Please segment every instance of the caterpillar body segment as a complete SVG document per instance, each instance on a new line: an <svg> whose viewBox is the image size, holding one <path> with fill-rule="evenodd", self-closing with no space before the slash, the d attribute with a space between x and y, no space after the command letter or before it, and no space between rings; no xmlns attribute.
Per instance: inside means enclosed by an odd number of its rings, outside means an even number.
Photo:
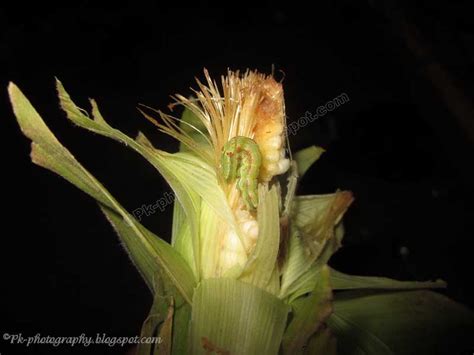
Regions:
<svg viewBox="0 0 474 355"><path fill-rule="evenodd" d="M257 208L258 202L258 178L262 161L262 157L258 146L256 142L250 138L241 136L236 136L231 139L224 145L221 158L221 162L223 177L227 182L231 182L237 179L237 188L241 193L243 201L249 209L253 209Z"/></svg>

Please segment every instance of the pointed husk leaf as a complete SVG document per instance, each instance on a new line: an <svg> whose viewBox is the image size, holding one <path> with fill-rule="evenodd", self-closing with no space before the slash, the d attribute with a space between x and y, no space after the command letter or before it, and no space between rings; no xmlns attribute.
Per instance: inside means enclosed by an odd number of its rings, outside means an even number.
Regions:
<svg viewBox="0 0 474 355"><path fill-rule="evenodd" d="M474 313L463 305L459 304L440 294L430 291L416 291L385 292L363 291L349 291L337 293L334 302L334 311L330 318L328 324L338 338L338 354L342 355L363 354L371 355L398 354L460 354L472 350L472 334L474 334Z"/></svg>
<svg viewBox="0 0 474 355"><path fill-rule="evenodd" d="M115 228L131 258L149 286L153 290L154 276L162 270L171 283L178 289L183 298L190 303L195 282L193 275L188 266L182 258L171 246L149 231L133 218L110 194L74 157L67 149L63 147L46 125L40 116L16 85L10 82L9 89L10 99L21 130L25 135L32 140L32 147L31 158L34 163L58 174L97 200Z"/></svg>

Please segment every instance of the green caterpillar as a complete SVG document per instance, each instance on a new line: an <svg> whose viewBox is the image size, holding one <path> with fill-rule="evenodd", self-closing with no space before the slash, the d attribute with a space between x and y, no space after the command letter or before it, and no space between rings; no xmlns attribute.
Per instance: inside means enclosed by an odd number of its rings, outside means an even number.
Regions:
<svg viewBox="0 0 474 355"><path fill-rule="evenodd" d="M253 140L247 137L241 136L236 136L231 139L224 145L221 157L221 163L223 175L226 181L231 182L238 178L237 187L242 195L244 202L249 209L255 209L258 205L258 178L262 159L258 144Z"/></svg>

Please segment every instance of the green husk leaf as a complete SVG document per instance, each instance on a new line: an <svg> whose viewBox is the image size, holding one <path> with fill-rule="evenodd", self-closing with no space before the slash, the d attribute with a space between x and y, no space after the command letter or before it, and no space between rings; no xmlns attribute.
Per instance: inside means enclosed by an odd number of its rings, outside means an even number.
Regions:
<svg viewBox="0 0 474 355"><path fill-rule="evenodd" d="M335 228L335 235L325 245L319 257L315 262L311 264L310 268L300 274L286 291L286 295L288 295L288 302L291 302L300 296L312 290L315 286L318 279L318 274L322 267L326 265L333 254L340 248L342 239L344 234L344 229L341 221ZM294 273L293 276L298 275L298 273Z"/></svg>
<svg viewBox="0 0 474 355"><path fill-rule="evenodd" d="M325 151L323 148L315 146L311 146L301 150L295 153L293 158L297 163L298 170L298 174L301 178L306 172L320 157Z"/></svg>
<svg viewBox="0 0 474 355"><path fill-rule="evenodd" d="M379 293L363 291L348 291L335 294L334 312L330 318L328 324L338 338L338 351L339 355L360 354L376 355L391 354L459 354L472 351L472 334L474 334L474 313L463 305L459 304L440 294L430 291L407 291Z"/></svg>
<svg viewBox="0 0 474 355"><path fill-rule="evenodd" d="M187 355L189 352L189 325L191 317L191 305L184 301L173 285L166 281L166 275L161 274L155 277L156 286L155 287L156 291L153 305L149 315L151 317L148 322L154 322L151 324L144 323L143 327L147 326L155 331L154 335L147 336L154 336L158 335L160 342L154 346L154 354L160 354L167 351L174 355ZM144 345L148 349L152 349ZM166 314L166 317L162 316Z"/></svg>
<svg viewBox="0 0 474 355"><path fill-rule="evenodd" d="M287 181L287 190L284 203L283 216L290 216L293 205L293 202L295 197L298 179L297 164L292 160L289 172L290 171Z"/></svg>
<svg viewBox="0 0 474 355"><path fill-rule="evenodd" d="M220 278L203 280L196 289L193 299L193 303L191 327L191 353L195 355L215 353L220 354L244 355L277 354L286 324L289 306L271 294L255 286L233 279Z"/></svg>
<svg viewBox="0 0 474 355"><path fill-rule="evenodd" d="M180 124L180 128L185 132L203 149L209 150L210 146L209 141L205 138L208 137L208 133L207 129L203 123L189 108L185 107L181 117ZM181 142L180 145L180 151L191 151L186 145Z"/></svg>
<svg viewBox="0 0 474 355"><path fill-rule="evenodd" d="M186 233L187 224L190 223L189 218L183 223L184 233L179 236L184 239L179 242L175 241L175 246L179 252L189 259L191 256L187 240L197 244L197 250L193 248L192 255L200 255L199 260L204 260L196 264L197 275L201 277L202 265L207 261L202 253L204 249L202 244L209 235L202 235L203 223L207 221L202 219L202 215L207 212L202 210L203 206L211 210L214 215L223 223L235 227L235 220L223 191L218 183L215 170L206 164L200 159L188 153L176 153L173 160L167 160L167 164L174 173L176 177L186 185L188 191L196 191L201 198L199 206L196 206L197 218L196 223L197 229L196 234L193 233L192 224L190 224L191 239Z"/></svg>
<svg viewBox="0 0 474 355"><path fill-rule="evenodd" d="M62 146L24 95L14 84L10 82L9 89L10 97L14 112L23 133L32 140L32 147L31 158L34 163L58 174L88 194L99 202L103 210L113 223L127 251L152 291L154 276L162 270L186 300L190 302L195 281L189 268L180 256L173 250L171 246L146 229L131 216L89 172L81 166L68 150Z"/></svg>
<svg viewBox="0 0 474 355"><path fill-rule="evenodd" d="M187 355L189 352L189 325L191 317L191 306L189 303L185 302L180 293L176 292L177 291L173 284L166 282L168 280L161 270L161 277L157 277L158 280L163 280L161 283L161 293L163 296L172 295L172 309L168 308L168 315L160 331L159 336L163 339L163 344L160 344L160 350L163 348L170 349L173 355ZM161 351L153 353L161 354Z"/></svg>
<svg viewBox="0 0 474 355"><path fill-rule="evenodd" d="M303 352L306 355L337 355L337 339L328 327L325 325L312 336Z"/></svg>
<svg viewBox="0 0 474 355"><path fill-rule="evenodd" d="M194 262L193 238L191 231L190 223L186 222L182 224L180 230L177 235L174 241L173 248L178 251L191 268L194 275L198 275L198 271L196 269L196 265Z"/></svg>
<svg viewBox="0 0 474 355"><path fill-rule="evenodd" d="M183 256L188 262L192 262L194 259L192 244L192 236L190 228L190 224L186 219L186 214L181 204L177 199L174 203L172 227L172 236L171 243ZM185 107L180 120L180 128L196 141L204 147L202 148L209 148L209 143L200 132L205 133L207 132L206 128L201 121L192 111ZM193 152L182 142L180 142L180 152ZM194 272L197 276L196 266L193 261L192 267Z"/></svg>
<svg viewBox="0 0 474 355"><path fill-rule="evenodd" d="M316 260L322 252L327 241L333 238L335 226L339 223L343 215L353 200L352 193L348 191L338 191L333 194L321 195L299 196L295 197L295 205L293 219L300 232L306 248L309 251L311 259Z"/></svg>
<svg viewBox="0 0 474 355"><path fill-rule="evenodd" d="M174 246L179 238L183 231L184 225L186 224L190 225L186 221L186 216L185 212L183 208L179 202L175 200L173 204L173 212L172 229L172 233L171 244Z"/></svg>
<svg viewBox="0 0 474 355"><path fill-rule="evenodd" d="M152 251L150 263L154 263L159 262L159 267L152 268L147 276L153 286L156 284L156 278L162 274L163 286L168 292L162 292L163 295L170 295L174 296L176 300L180 300L181 295L189 304L192 298L193 289L196 283L191 270L180 254L173 249L169 244L162 240L137 222L132 219L132 223L136 226L137 233L116 211L100 206L109 221L119 236L131 258L141 264L144 260L148 261L147 255L143 253L142 248L137 243L137 237L143 238L148 242L149 246ZM165 275L161 270L165 270ZM167 282L171 279L171 283ZM176 287L176 291L172 287Z"/></svg>
<svg viewBox="0 0 474 355"><path fill-rule="evenodd" d="M269 283L275 268L279 249L280 235L279 202L277 189L274 185L268 192L268 187L264 184L259 184L259 203L257 217L259 228L257 243L254 250L250 255L247 263L240 278L243 281L249 282L258 287L265 289Z"/></svg>
<svg viewBox="0 0 474 355"><path fill-rule="evenodd" d="M172 355L172 349L173 339L172 335L173 329L173 322L174 308L173 304L169 304L168 311L159 332L159 337L160 341L155 346L154 353L162 355ZM182 331L179 328L178 331Z"/></svg>
<svg viewBox="0 0 474 355"><path fill-rule="evenodd" d="M266 291L277 296L280 290L280 271L278 267L275 267L271 275L270 279L265 288L265 292Z"/></svg>
<svg viewBox="0 0 474 355"><path fill-rule="evenodd" d="M118 130L113 128L107 124L100 114L93 121L87 116L73 102L61 83L57 80L57 88L61 106L71 121L81 127L123 143L140 154L147 160L160 172L170 185L183 208L190 224L193 244L193 254L196 266L192 269L199 271L200 259L200 250L198 237L199 231L200 199L205 200L228 224L235 225L234 218L224 194L218 182L215 170L194 155L187 153L180 153L172 154L153 148L148 140L144 143L145 138L142 134L138 141L130 138ZM98 112L97 105L94 110Z"/></svg>
<svg viewBox="0 0 474 355"><path fill-rule="evenodd" d="M177 153L168 155L173 157L166 159L166 163L180 181L191 189L191 186L205 202L209 204L212 209L222 218L231 224L234 223L232 212L229 207L224 193L218 182L215 170L200 159L193 155L188 153Z"/></svg>
<svg viewBox="0 0 474 355"><path fill-rule="evenodd" d="M279 296L284 299L291 296L290 300L313 289L315 284L315 276L321 266L325 265L341 245L344 231L340 220L352 201L352 196L350 192L336 192L335 194L323 195L297 196L294 201L291 227L287 258L282 271L282 284Z"/></svg>
<svg viewBox="0 0 474 355"><path fill-rule="evenodd" d="M157 275L155 279L155 294L153 304L148 316L143 325L141 335L143 337L158 337L158 343L153 344L141 343L138 346L138 355L164 354L185 355L189 354L188 345L189 324L191 315L191 306L182 299L178 293L172 292L173 286L164 282L167 278ZM172 296L166 296L171 294L175 294Z"/></svg>
<svg viewBox="0 0 474 355"><path fill-rule="evenodd" d="M185 229L189 230L190 224L186 219L186 213L183 208L179 200L174 199L173 204L174 209L173 212L172 235L171 240L171 245L175 247L176 240L180 235L180 231L183 231ZM152 144L148 139L142 132L138 132L138 134L136 138L136 142L151 149L151 150L155 150ZM189 253L182 254L189 263L193 270L193 272L196 266L194 262L194 256L192 248L192 241L190 238L189 243L189 248L186 248L186 251L192 251ZM183 227L185 223L188 228ZM183 250L176 249L180 252Z"/></svg>
<svg viewBox="0 0 474 355"><path fill-rule="evenodd" d="M320 268L313 264L310 268L299 277L286 291L285 295L289 303L293 302L297 298L313 290L319 278Z"/></svg>
<svg viewBox="0 0 474 355"><path fill-rule="evenodd" d="M172 168L166 163L173 159L173 155L165 152L159 151L151 147L151 143L143 134L139 134L138 139L134 140L129 137L118 130L109 126L100 113L95 101L91 101L94 120L90 119L84 112L75 105L59 80L57 80L56 84L61 107L66 113L68 119L79 126L98 134L111 138L120 142L133 149L140 154L154 166L167 181L173 190L177 198L181 203L190 221L193 234L197 236L198 230L197 222L199 213L200 199L199 195L195 192L186 184L178 178ZM197 241L195 241L193 246L195 263L199 264L199 257Z"/></svg>
<svg viewBox="0 0 474 355"><path fill-rule="evenodd" d="M202 136L195 129L191 128L194 127L206 133L206 129L202 123L202 122L192 111L185 107L181 117L180 123L180 127L186 132L191 135L194 135L195 140ZM179 201L175 201L174 204L173 218L172 229L172 245L174 245L176 241L179 237L183 230L182 226L186 223L186 215ZM188 150L187 146L180 142L180 151L184 152Z"/></svg>
<svg viewBox="0 0 474 355"><path fill-rule="evenodd" d="M393 290L411 289L445 288L448 285L442 280L420 282L418 281L400 281L384 277L364 276L358 276L346 274L333 269L331 269L331 284L334 290L366 289L395 289Z"/></svg>
<svg viewBox="0 0 474 355"><path fill-rule="evenodd" d="M137 355L150 355L154 353L167 355L171 354L172 330L172 325L174 305L171 297L166 297L162 296L157 293L155 296L152 307L148 316L144 321L141 332L141 337L152 338L158 338L159 336L160 341L153 344L149 343L142 343L138 344L138 348Z"/></svg>
<svg viewBox="0 0 474 355"><path fill-rule="evenodd" d="M331 287L329 281L329 268L325 266L321 268L315 287L309 296L304 297L300 297L291 304L293 316L284 335L282 344L283 354L286 355L302 354L305 347L310 339L321 327L325 321L330 315L332 311L332 304L331 306L332 294ZM322 354L326 354L324 351Z"/></svg>
<svg viewBox="0 0 474 355"><path fill-rule="evenodd" d="M190 329L191 313L192 307L188 303L184 303L181 307L175 307L173 318L173 330L172 353L174 355L189 355L189 335Z"/></svg>
<svg viewBox="0 0 474 355"><path fill-rule="evenodd" d="M288 249L288 256L282 271L282 277L281 288L279 298L286 298L293 290L290 288L295 282L310 266L310 262L304 252L304 248L301 239L298 235L298 229L291 227Z"/></svg>

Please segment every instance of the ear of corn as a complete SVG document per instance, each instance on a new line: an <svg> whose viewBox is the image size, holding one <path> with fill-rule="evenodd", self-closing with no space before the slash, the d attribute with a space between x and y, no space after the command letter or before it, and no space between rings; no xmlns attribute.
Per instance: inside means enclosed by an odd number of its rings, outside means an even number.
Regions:
<svg viewBox="0 0 474 355"><path fill-rule="evenodd" d="M14 84L10 84L9 93L16 117L24 134L32 140L32 158L33 162L58 174L94 198L117 233L124 247L154 295L153 307L143 325L142 336L161 336L161 344L140 346L139 354L277 354L335 354L335 338L327 323L344 339L341 327L349 327L337 313L348 309L337 299L334 314L331 289L409 289L443 287L444 282L408 283L382 278L358 277L330 270L327 266L328 259L340 247L344 231L341 219L354 198L348 190L326 195L295 196L297 182L325 150L313 146L295 154L292 162L285 154L285 112L282 86L272 78L253 72L239 73L229 72L219 88L206 71L206 85L199 82L195 100L176 95L177 103L186 107L181 121L159 112L163 121L158 123L144 107L142 112L164 132L180 139L180 152L172 154L155 148L142 133L132 139L108 124L92 99L92 117L75 105L58 80L57 85L61 105L70 120L78 126L121 142L141 155L165 177L175 194L171 245L165 242L142 225L117 202L111 195L57 140L27 99ZM247 137L255 141L262 156L262 166L258 175L258 203L256 211L248 207L235 183L222 178L220 153L225 143L235 136ZM287 186L281 189L278 176L288 171ZM362 341L356 344L370 354L370 348ZM363 339L364 333L356 332L351 339Z"/></svg>

